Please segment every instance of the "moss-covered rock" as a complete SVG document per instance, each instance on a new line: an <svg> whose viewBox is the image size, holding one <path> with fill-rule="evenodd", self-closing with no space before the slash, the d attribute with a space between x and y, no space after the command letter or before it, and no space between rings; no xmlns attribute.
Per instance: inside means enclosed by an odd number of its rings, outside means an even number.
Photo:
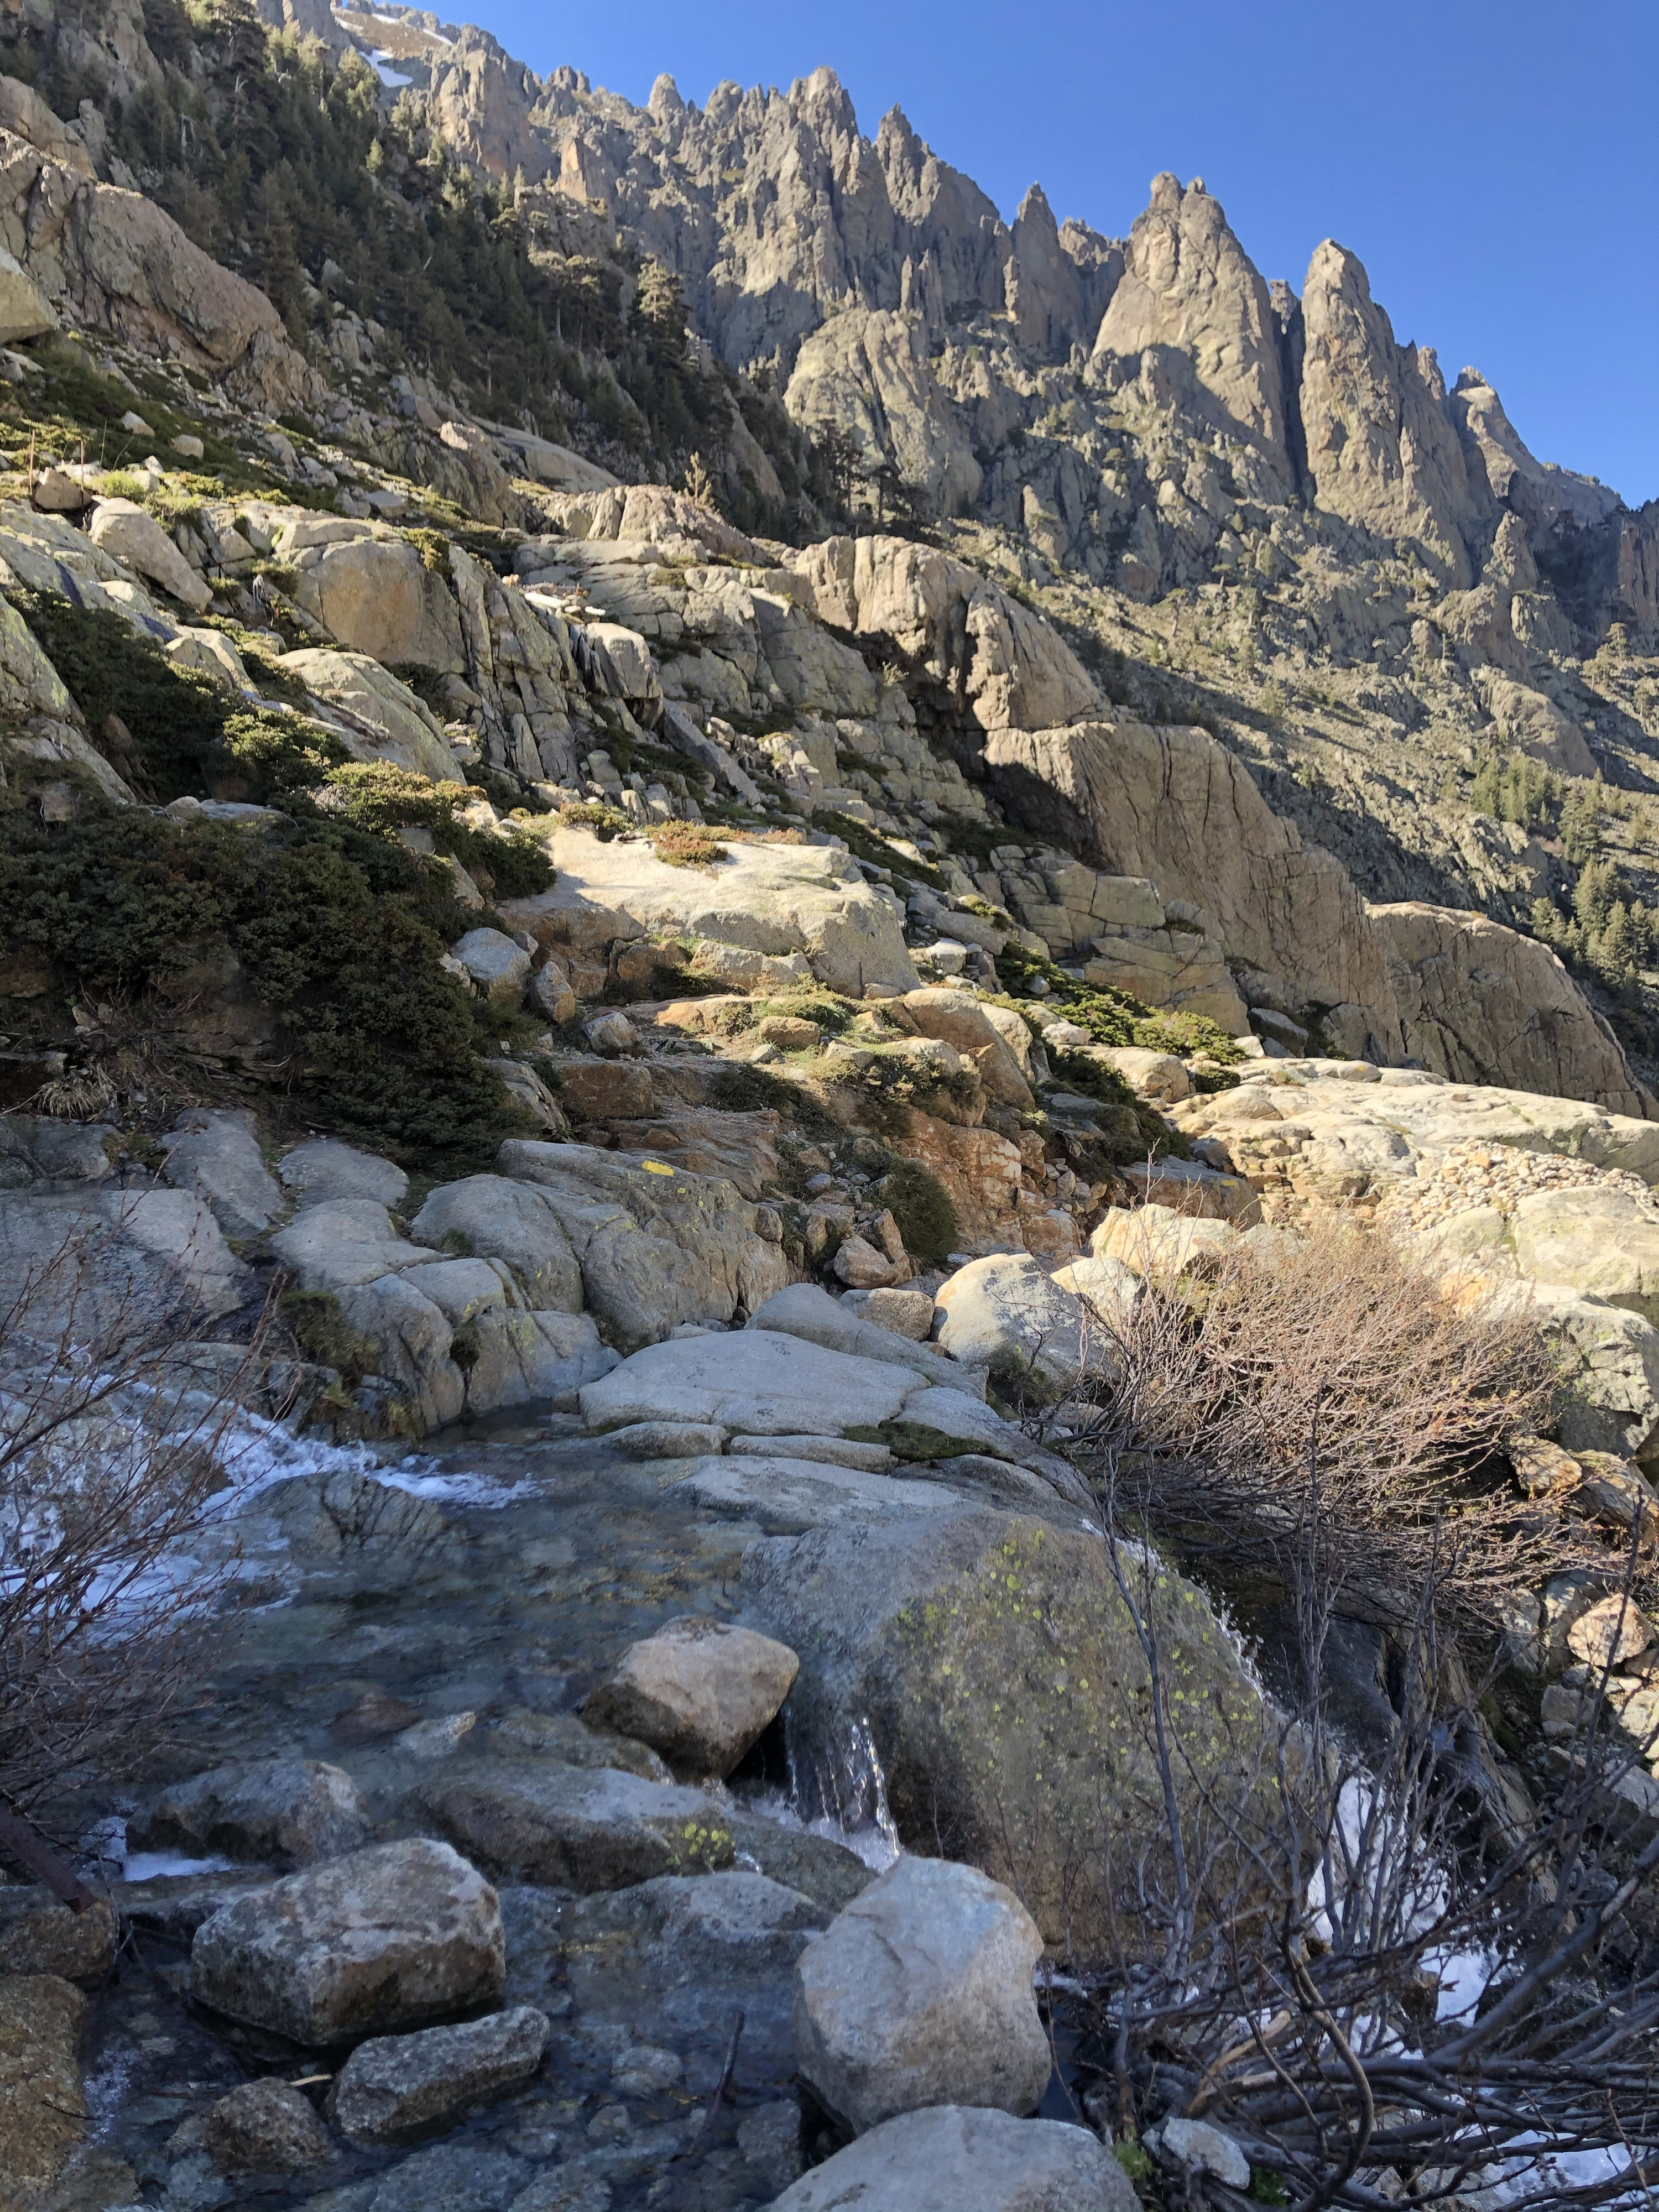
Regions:
<svg viewBox="0 0 1659 2212"><path fill-rule="evenodd" d="M1049 1939L1086 1958L1111 1942L1110 1878L1150 1849L1156 1864L1165 1825L1152 1742L1153 1702L1146 1657L1098 1536L1032 1518L971 1510L927 1521L830 1528L757 1543L744 1556L743 1581L755 1611L802 1656L790 1707L798 1748L832 1759L863 1722L884 1769L890 1811L908 1847L970 1861L1017 1890ZM1170 1570L1129 1568L1138 1605L1156 1625L1167 1709L1183 1753L1224 1796L1244 1793L1264 1710L1225 1633L1201 1594ZM1179 1762L1183 1796L1195 1794Z"/></svg>

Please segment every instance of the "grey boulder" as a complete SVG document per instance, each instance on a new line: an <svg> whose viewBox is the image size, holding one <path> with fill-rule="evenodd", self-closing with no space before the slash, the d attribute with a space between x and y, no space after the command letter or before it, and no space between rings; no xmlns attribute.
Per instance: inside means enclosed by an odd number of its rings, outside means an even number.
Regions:
<svg viewBox="0 0 1659 2212"><path fill-rule="evenodd" d="M750 1629L691 1614L671 1621L655 1634L629 1646L609 1676L586 1699L583 1716L594 1724L650 1744L678 1771L723 1779L735 1768L781 1708L799 1671L799 1659L788 1647Z"/></svg>
<svg viewBox="0 0 1659 2212"><path fill-rule="evenodd" d="M353 2142L377 2146L408 2141L446 2126L468 2112L508 2094L536 2074L550 2030L547 2015L532 2007L520 2006L461 2025L437 2027L403 2036L372 2039L357 2046L336 2079L330 2113L343 2133Z"/></svg>
<svg viewBox="0 0 1659 2212"><path fill-rule="evenodd" d="M968 1865L906 1856L842 1911L798 1965L794 2030L801 2074L826 2110L857 2134L900 2113L943 2103L995 2108L1023 2115L1035 2110L1049 2078L1053 2059L1032 1990L1032 1972L1044 1947L1035 1923L1013 1893Z"/></svg>
<svg viewBox="0 0 1659 2212"><path fill-rule="evenodd" d="M828 1350L795 1336L767 1330L752 1330L683 1339L647 1346L580 1393L582 1413L591 1428L610 1428L650 1419L717 1425L732 1431L763 1435L838 1435L852 1426L875 1425L893 1418L925 1379L918 1369Z"/></svg>
<svg viewBox="0 0 1659 2212"><path fill-rule="evenodd" d="M161 1140L167 1157L164 1174L170 1185L195 1193L210 1206L222 1231L233 1237L249 1237L264 1231L283 1204L281 1189L265 1165L250 1115L245 1111L203 1109L186 1114L175 1131Z"/></svg>
<svg viewBox="0 0 1659 2212"><path fill-rule="evenodd" d="M446 1844L421 1838L374 1846L295 1875L229 1903L203 1923L193 1938L190 1971L191 1996L210 2009L307 2044L326 2045L425 2024L434 2018L498 2000L506 1974L504 1941L496 1892L477 1870Z"/></svg>
<svg viewBox="0 0 1659 2212"><path fill-rule="evenodd" d="M908 2113L887 2121L802 2177L773 2202L769 2212L1138 2212L1139 2198L1111 2151L1090 2131L1062 2122L1018 2120L1002 2112L946 2106Z"/></svg>
<svg viewBox="0 0 1659 2212"><path fill-rule="evenodd" d="M1026 1254L996 1254L971 1261L939 1286L934 1301L945 1316L937 1333L939 1344L961 1361L986 1368L998 1382L1051 1397L1064 1395L1077 1382L1091 1350L1087 1318L1078 1298L1053 1280L1037 1260Z"/></svg>
<svg viewBox="0 0 1659 2212"><path fill-rule="evenodd" d="M373 1200L388 1207L399 1204L408 1187L408 1176L392 1162L333 1139L316 1139L295 1146L279 1161L278 1174L283 1187L301 1194L307 1205L334 1199Z"/></svg>
<svg viewBox="0 0 1659 2212"><path fill-rule="evenodd" d="M202 2144L215 2167L222 2172L296 2172L321 2162L331 2154L328 2135L308 2101L291 2084L277 2076L264 2076L241 2084L208 2110L203 2127Z"/></svg>
<svg viewBox="0 0 1659 2212"><path fill-rule="evenodd" d="M921 1304L928 1306L928 1316L920 1333L923 1338L931 1322L931 1302L921 1294L894 1290L871 1291L869 1299L908 1300L905 1316L911 1325L901 1332L879 1320L879 1310L865 1309L836 1298L817 1285L793 1283L775 1294L750 1317L749 1328L790 1334L828 1350L902 1366L933 1382L984 1395L984 1376L913 1336L914 1317Z"/></svg>
<svg viewBox="0 0 1659 2212"><path fill-rule="evenodd" d="M174 1846L290 1869L342 1856L368 1844L373 1831L350 1776L337 1766L313 1760L280 1759L215 1770L166 1789L147 1814L129 1823L128 1842L142 1849Z"/></svg>
<svg viewBox="0 0 1659 2212"><path fill-rule="evenodd" d="M543 1759L466 1761L447 1767L421 1794L428 1813L445 1832L506 1879L554 1885L586 1892L623 1887L664 1875L705 1872L732 1863L734 1840L714 1802L696 1790L646 1780L634 1773L611 1769L579 1769Z"/></svg>

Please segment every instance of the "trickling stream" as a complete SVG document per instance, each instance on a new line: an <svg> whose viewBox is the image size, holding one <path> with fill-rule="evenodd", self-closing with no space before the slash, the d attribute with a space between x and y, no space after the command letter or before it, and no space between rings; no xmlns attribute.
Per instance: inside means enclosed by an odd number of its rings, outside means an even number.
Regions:
<svg viewBox="0 0 1659 2212"><path fill-rule="evenodd" d="M193 1550L228 1574L228 1632L199 1709L185 1723L178 1771L282 1756L325 1759L350 1771L374 1820L406 1832L410 1771L519 1713L568 1716L628 1644L686 1611L734 1616L741 1553L761 1531L665 1495L678 1463L628 1462L554 1416L436 1438L424 1449L300 1443L271 1425L249 1422L228 1454L234 1479ZM222 2180L190 2154L179 2126L250 2075L331 2071L330 2054L299 2052L194 2013L187 1997L188 1929L167 1902L216 1866L149 1851L128 1860L125 1901L161 1900L99 2005L87 2063L100 2144L131 2163L147 2203L203 2212L254 2192L262 2206L297 2206L326 2189L317 2212L501 2212L534 2180L536 2212L665 2205L700 2212L769 2201L752 2144L793 2121L788 2009L799 1935L761 1935L726 1950L641 1921L631 1892L582 1899L560 1891L502 1887L510 1961L507 2002L536 2003L555 2021L547 2060L531 2088L447 2132L433 2146L429 2200L413 2174L378 2181L406 2153L358 2153L283 2187ZM804 1882L827 1837L879 1869L898 1853L876 1747L863 1723L833 1746L778 1739L718 1793L738 1829L738 1869L757 1867L756 1822L778 1840L763 1854L775 1878L791 1881L776 1853L797 1853ZM694 2139L740 2006L748 2015L735 2075L736 2102ZM125 1802L87 1802L85 1831L114 1875ZM558 2195L552 2182L565 2168L587 2194Z"/></svg>

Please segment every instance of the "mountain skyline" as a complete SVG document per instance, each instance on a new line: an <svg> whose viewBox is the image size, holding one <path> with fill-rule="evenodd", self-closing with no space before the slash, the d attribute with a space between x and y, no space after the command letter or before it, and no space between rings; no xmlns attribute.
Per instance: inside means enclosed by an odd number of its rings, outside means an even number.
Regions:
<svg viewBox="0 0 1659 2212"><path fill-rule="evenodd" d="M1304 5L1277 5L1244 27L1208 4L1188 12L1176 69L1160 27L1060 5L1027 15L1023 40L994 35L1004 19L981 4L797 9L785 20L747 3L716 10L643 5L620 20L559 21L514 0L495 0L466 14L542 76L563 64L641 106L659 72L700 105L717 82L787 85L827 64L848 88L866 135L896 101L935 153L976 182L1009 221L1030 184L1040 180L1056 213L1124 237L1159 171L1204 177L1259 270L1299 287L1315 247L1330 236L1362 258L1401 339L1434 347L1450 380L1472 362L1500 392L1533 451L1613 486L1632 507L1659 494L1659 430L1650 403L1650 362L1659 344L1659 260L1636 182L1653 164L1640 109L1659 62L1655 25L1622 5L1600 11L1564 57L1539 7L1514 11L1498 52L1474 12L1405 7L1389 41ZM1537 122L1519 147L1521 118Z"/></svg>

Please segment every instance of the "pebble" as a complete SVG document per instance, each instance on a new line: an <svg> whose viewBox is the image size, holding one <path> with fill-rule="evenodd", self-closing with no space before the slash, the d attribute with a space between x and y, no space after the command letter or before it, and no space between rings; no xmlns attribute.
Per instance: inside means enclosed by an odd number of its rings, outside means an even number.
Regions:
<svg viewBox="0 0 1659 2212"><path fill-rule="evenodd" d="M1640 1200L1649 1218L1659 1222L1659 1200L1639 1178L1626 1171L1600 1168L1584 1159L1468 1139L1451 1145L1434 1166L1425 1164L1415 1179L1390 1189L1378 1210L1378 1218L1410 1230L1429 1229L1476 1206L1493 1206L1507 1216L1523 1198L1552 1189L1601 1188L1615 1189Z"/></svg>

